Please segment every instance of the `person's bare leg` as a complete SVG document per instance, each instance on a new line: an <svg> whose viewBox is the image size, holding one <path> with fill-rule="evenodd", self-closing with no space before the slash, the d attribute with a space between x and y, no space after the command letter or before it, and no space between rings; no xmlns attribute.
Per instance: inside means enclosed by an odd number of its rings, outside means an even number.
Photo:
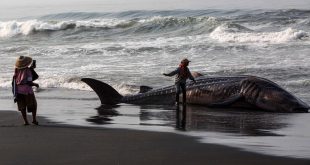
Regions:
<svg viewBox="0 0 310 165"><path fill-rule="evenodd" d="M24 122L24 125L29 125L28 119L27 118L26 109L25 109L21 110L21 111Z"/></svg>
<svg viewBox="0 0 310 165"><path fill-rule="evenodd" d="M36 117L36 110L33 110L32 113L33 120L32 123L36 125L38 125L38 123Z"/></svg>
<svg viewBox="0 0 310 165"><path fill-rule="evenodd" d="M35 101L34 105L32 109L32 115L33 119L32 123L36 125L38 125L37 118L36 119L37 109L37 104L36 100L33 101Z"/></svg>

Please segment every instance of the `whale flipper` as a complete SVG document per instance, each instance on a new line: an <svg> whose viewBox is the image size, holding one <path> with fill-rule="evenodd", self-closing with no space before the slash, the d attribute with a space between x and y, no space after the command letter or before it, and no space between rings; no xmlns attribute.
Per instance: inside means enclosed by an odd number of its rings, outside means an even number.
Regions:
<svg viewBox="0 0 310 165"><path fill-rule="evenodd" d="M97 80L89 78L82 78L81 81L82 81L89 85L96 93L99 97L102 104L114 105L120 103L120 100L124 97L118 93L114 88L107 84Z"/></svg>

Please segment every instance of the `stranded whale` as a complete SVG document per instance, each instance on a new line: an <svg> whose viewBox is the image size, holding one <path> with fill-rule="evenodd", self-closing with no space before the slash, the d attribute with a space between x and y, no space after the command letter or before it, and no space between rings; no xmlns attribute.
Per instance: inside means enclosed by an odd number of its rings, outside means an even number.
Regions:
<svg viewBox="0 0 310 165"><path fill-rule="evenodd" d="M254 76L238 76L234 77L200 77L196 79L197 83L189 82L185 85L187 86L186 96L188 104L194 104L211 107L232 107L241 108L258 109L267 111L282 112L308 112L309 106L305 103L285 90L275 83L267 79ZM114 105L119 103L142 104L174 104L175 100L175 87L174 85L166 87L155 89L145 86L141 86L140 93L128 96L122 96L114 89L109 85L103 82L89 78L80 79L90 86L100 98L102 104L107 104Z"/></svg>

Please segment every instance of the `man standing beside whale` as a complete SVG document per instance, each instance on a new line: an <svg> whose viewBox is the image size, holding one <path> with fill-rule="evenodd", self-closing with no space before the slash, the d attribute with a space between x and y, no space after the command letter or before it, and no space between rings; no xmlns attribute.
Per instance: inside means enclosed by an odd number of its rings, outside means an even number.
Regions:
<svg viewBox="0 0 310 165"><path fill-rule="evenodd" d="M188 67L190 61L186 58L183 58L178 68L175 70L167 74L165 73L163 73L163 75L168 76L172 76L176 75L175 79L176 95L176 105L180 104L179 103L179 95L181 90L182 90L182 94L183 98L182 103L185 104L186 104L186 81L188 78L195 82L196 84L196 82L190 71Z"/></svg>

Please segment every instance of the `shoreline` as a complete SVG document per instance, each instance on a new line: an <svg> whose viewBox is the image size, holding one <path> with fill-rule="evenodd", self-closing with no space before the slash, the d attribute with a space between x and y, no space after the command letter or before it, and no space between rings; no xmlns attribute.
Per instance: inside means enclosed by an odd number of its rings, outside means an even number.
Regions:
<svg viewBox="0 0 310 165"><path fill-rule="evenodd" d="M235 148L213 144L209 144L199 143L196 138L170 133L154 132L134 130L84 127L65 125L54 123L38 116L40 126L23 126L18 112L10 111L0 111L0 131L2 132L0 138L0 146L2 149L0 152L1 164L5 165L18 164L32 165L41 164L49 165L50 164L133 164L207 164L227 165L234 164L250 164L259 165L264 164L299 165L305 165L310 163L308 159L291 158L263 155L245 151Z"/></svg>

